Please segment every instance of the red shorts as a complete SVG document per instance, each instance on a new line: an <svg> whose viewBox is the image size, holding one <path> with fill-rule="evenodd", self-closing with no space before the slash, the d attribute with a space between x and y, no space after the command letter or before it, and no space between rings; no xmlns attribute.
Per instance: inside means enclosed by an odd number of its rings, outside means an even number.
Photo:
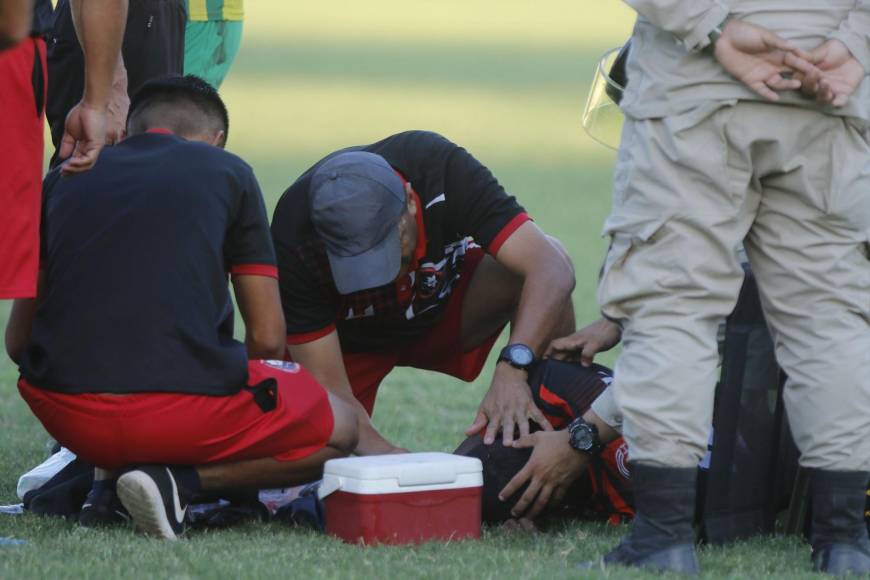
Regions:
<svg viewBox="0 0 870 580"><path fill-rule="evenodd" d="M39 231L43 162L43 119L46 85L45 43L42 39L28 38L12 48L0 52L0 159L0 255L0 299L35 297L39 262Z"/></svg>
<svg viewBox="0 0 870 580"><path fill-rule="evenodd" d="M344 364L355 396L371 416L379 384L396 365L440 372L467 381L472 381L479 375L491 350L503 327L478 346L466 351L462 349L461 340L462 313L465 294L479 264L486 254L482 248L472 247L466 253L462 276L454 289L442 318L428 333L408 345L392 351L371 353L363 352L343 354Z"/></svg>
<svg viewBox="0 0 870 580"><path fill-rule="evenodd" d="M18 383L20 393L45 428L59 443L94 465L108 469L143 463L179 465L198 465L273 457L281 461L291 461L303 458L323 448L333 432L333 415L325 390L299 365L278 361L249 361L249 385L257 385L268 378L277 381L277 388L259 393L274 402L274 409L266 411L255 400L255 390L249 387L232 396L208 396L171 393L144 393L125 395L97 394L64 394L34 387L21 378Z"/></svg>

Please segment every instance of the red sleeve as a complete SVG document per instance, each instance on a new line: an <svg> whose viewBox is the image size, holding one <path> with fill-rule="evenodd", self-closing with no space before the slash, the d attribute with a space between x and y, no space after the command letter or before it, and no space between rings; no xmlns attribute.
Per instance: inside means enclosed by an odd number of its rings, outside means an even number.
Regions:
<svg viewBox="0 0 870 580"><path fill-rule="evenodd" d="M327 335L336 329L334 322L325 327L315 331L302 333L290 334L286 337L286 342L288 346L298 345L312 342Z"/></svg>
<svg viewBox="0 0 870 580"><path fill-rule="evenodd" d="M278 279L278 271L276 266L267 264L239 264L231 266L230 272L233 276L242 275L249 275L269 277L271 278Z"/></svg>
<svg viewBox="0 0 870 580"><path fill-rule="evenodd" d="M530 216L524 212L517 215L506 224L493 239L486 251L492 256L496 256L501 247L508 238L523 224L531 220Z"/></svg>

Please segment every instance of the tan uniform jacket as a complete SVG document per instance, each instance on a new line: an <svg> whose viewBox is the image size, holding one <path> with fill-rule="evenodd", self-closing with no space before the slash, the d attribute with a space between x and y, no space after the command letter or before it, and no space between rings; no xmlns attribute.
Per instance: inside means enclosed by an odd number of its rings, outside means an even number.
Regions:
<svg viewBox="0 0 870 580"><path fill-rule="evenodd" d="M870 74L870 0L625 0L639 15L633 34L633 46L628 63L628 86L621 106L628 116L638 119L656 118L680 114L699 107L710 108L729 101L762 99L726 72L705 47L709 44L709 34L728 16L766 27L803 49L811 50L832 37L841 40ZM870 123L870 83L866 78L845 108L824 107L824 112L836 115L849 116ZM794 92L781 93L782 103L812 108L820 108L814 101Z"/></svg>

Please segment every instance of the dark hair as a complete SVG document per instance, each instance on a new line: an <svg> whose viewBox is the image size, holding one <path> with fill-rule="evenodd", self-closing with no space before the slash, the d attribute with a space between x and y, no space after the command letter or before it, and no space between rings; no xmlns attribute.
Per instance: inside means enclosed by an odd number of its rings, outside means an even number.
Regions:
<svg viewBox="0 0 870 580"><path fill-rule="evenodd" d="M151 108L157 106L167 106L173 108L193 107L201 112L212 121L218 121L226 137L228 133L229 121L226 107L216 89L202 79L194 75L184 75L171 74L154 78L144 83L132 98L127 119L128 132L137 133L152 128L147 126L135 127L138 119ZM185 125L185 119L183 115L178 118L168 120L182 127L167 127L179 131L196 129ZM160 122L160 119L142 118L143 124Z"/></svg>

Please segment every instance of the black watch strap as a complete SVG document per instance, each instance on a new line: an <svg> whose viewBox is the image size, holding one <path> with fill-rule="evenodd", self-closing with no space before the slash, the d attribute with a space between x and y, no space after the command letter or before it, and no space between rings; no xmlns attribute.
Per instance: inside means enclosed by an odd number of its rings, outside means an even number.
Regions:
<svg viewBox="0 0 870 580"><path fill-rule="evenodd" d="M569 438L569 443L573 449L592 455L598 455L602 451L603 447L599 437L598 430L596 426L585 421L582 417L578 417L571 422L568 426Z"/></svg>

